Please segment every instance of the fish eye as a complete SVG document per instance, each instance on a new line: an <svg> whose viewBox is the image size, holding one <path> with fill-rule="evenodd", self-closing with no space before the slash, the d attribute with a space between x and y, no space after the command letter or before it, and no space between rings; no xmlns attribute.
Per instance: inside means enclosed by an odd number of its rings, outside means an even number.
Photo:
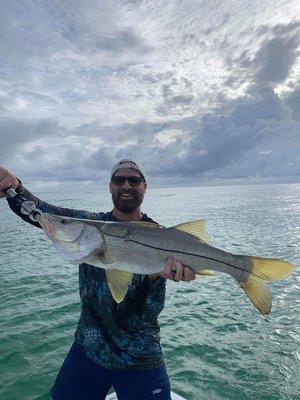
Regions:
<svg viewBox="0 0 300 400"><path fill-rule="evenodd" d="M62 219L60 220L61 224L66 225L68 223L67 219Z"/></svg>

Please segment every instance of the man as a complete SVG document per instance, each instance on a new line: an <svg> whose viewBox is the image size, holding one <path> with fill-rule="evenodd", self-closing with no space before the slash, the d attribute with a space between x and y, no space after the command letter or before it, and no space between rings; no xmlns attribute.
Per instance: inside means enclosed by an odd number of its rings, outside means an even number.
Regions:
<svg viewBox="0 0 300 400"><path fill-rule="evenodd" d="M194 272L177 261L169 258L161 275L135 275L124 300L118 305L113 299L106 281L104 270L87 264L80 264L79 269L79 282L82 305L81 315L75 335L75 340L61 368L51 391L52 399L57 400L103 400L112 385L116 390L119 400L171 400L169 379L164 365L159 336L158 316L163 308L165 297L165 279L188 281L195 279ZM59 215L108 221L154 221L141 211L141 206L147 186L143 170L138 164L126 158L113 166L111 173L110 190L114 207L112 211L96 213L79 210L68 209L54 206L39 199L29 192L14 175L0 166L0 198L5 196L4 190L11 186L27 199L33 201L41 211ZM12 199L8 199L9 205L13 211L26 221L38 227L40 225L21 213L20 206Z"/></svg>

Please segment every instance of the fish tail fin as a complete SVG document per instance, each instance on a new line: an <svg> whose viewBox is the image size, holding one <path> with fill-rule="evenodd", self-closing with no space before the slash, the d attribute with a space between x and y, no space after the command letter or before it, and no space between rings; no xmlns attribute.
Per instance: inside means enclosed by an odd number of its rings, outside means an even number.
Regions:
<svg viewBox="0 0 300 400"><path fill-rule="evenodd" d="M247 257L250 265L250 272L247 280L240 282L239 283L256 308L264 315L268 315L271 310L271 300L269 292L266 286L266 282L276 280L284 279L292 274L294 267L293 265L285 261L274 259L268 259L256 257Z"/></svg>

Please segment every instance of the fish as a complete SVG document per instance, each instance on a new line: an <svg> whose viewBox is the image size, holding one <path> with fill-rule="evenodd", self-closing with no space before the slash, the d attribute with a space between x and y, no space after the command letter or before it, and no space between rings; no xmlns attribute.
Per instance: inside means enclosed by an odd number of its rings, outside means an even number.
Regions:
<svg viewBox="0 0 300 400"><path fill-rule="evenodd" d="M62 258L76 265L85 263L105 269L107 282L114 300L119 303L123 300L131 283L133 274L159 274L163 272L166 259L172 257L191 269L198 275L213 275L216 271L228 274L240 285L253 304L263 315L267 315L271 310L271 298L266 284L270 281L285 279L292 274L294 267L291 263L281 260L233 254L213 246L209 243L210 239L205 229L205 221L199 220L182 223L171 227L166 227L152 222L136 221L113 222L82 219L43 213L38 218L38 222Z"/></svg>

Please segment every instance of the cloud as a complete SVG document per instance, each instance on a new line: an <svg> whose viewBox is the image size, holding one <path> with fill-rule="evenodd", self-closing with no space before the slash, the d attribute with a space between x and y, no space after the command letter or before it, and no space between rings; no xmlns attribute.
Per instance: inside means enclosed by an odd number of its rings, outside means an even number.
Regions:
<svg viewBox="0 0 300 400"><path fill-rule="evenodd" d="M254 85L248 89L247 96L237 99L235 107L231 114L233 122L238 126L241 125L253 125L257 120L264 119L264 120L273 119L281 120L288 117L288 111L279 97L270 86L260 87L258 85Z"/></svg>
<svg viewBox="0 0 300 400"><path fill-rule="evenodd" d="M275 37L265 42L257 53L253 63L258 64L258 69L256 75L255 74L256 79L264 82L279 83L285 81L299 54L298 48L300 43L299 36L294 34L292 37Z"/></svg>
<svg viewBox="0 0 300 400"><path fill-rule="evenodd" d="M0 122L0 134L1 148L6 150L2 152L1 157L3 162L7 160L12 154L17 153L21 150L23 146L30 142L38 140L44 137L49 137L54 133L58 134L59 130L59 126L57 122L49 120L44 120L36 121L32 123L11 119L2 119Z"/></svg>
<svg viewBox="0 0 300 400"><path fill-rule="evenodd" d="M139 155L146 163L148 169L153 176L201 177L222 178L245 178L253 176L299 176L300 168L300 141L299 137L300 125L299 121L290 121L289 112L283 99L279 98L270 88L266 88L258 94L253 90L252 97L243 97L232 103L230 112L224 113L220 110L204 115L201 119L193 118L177 122L176 126L181 129L182 135L178 135L171 143L161 148L154 144L142 149L138 144L130 145L118 152L119 157ZM170 129L175 124L166 124L165 129Z"/></svg>
<svg viewBox="0 0 300 400"><path fill-rule="evenodd" d="M265 25L258 27L253 35L248 31L245 32L253 43L252 45L240 49L226 57L226 64L229 74L225 81L225 85L234 89L237 89L243 86L249 87L255 84L258 88L271 85L273 87L286 81L291 75L294 69L296 71L299 64L298 59L300 53L299 49L300 43L300 22L292 22L285 24L278 24L274 27Z"/></svg>
<svg viewBox="0 0 300 400"><path fill-rule="evenodd" d="M82 125L72 129L65 130L55 121L37 121L31 124L12 120L1 122L1 140L6 149L4 160L15 163L17 171L31 178L38 176L43 180L99 180L106 181L111 166L118 159L130 157L143 163L150 177L181 177L182 181L191 176L198 179L219 178L245 178L253 176L298 176L300 169L300 142L299 138L300 122L290 118L292 108L297 104L298 88L286 98L281 98L270 88L264 88L259 91L251 90L247 95L234 101L223 99L225 105L201 117L196 116L163 123L151 123L142 119L138 123L109 127L104 127L96 123ZM47 161L47 171L42 167Z"/></svg>
<svg viewBox="0 0 300 400"><path fill-rule="evenodd" d="M290 109L291 115L292 118L299 121L300 119L300 85L298 88L297 86L294 90L287 94L286 95L284 99L286 106Z"/></svg>
<svg viewBox="0 0 300 400"><path fill-rule="evenodd" d="M166 182L177 177L182 183L202 180L257 176L300 176L299 159L299 36L300 23L296 14L296 1L275 4L245 3L242 8L228 0L213 8L204 2L200 8L198 0L185 0L175 5L172 1L159 2L137 1L91 0L87 4L78 0L61 2L28 1L25 8L22 2L5 2L0 5L0 131L1 147L5 148L0 160L26 179L65 181L106 180L111 166L118 158L131 157L142 161L151 178Z"/></svg>

